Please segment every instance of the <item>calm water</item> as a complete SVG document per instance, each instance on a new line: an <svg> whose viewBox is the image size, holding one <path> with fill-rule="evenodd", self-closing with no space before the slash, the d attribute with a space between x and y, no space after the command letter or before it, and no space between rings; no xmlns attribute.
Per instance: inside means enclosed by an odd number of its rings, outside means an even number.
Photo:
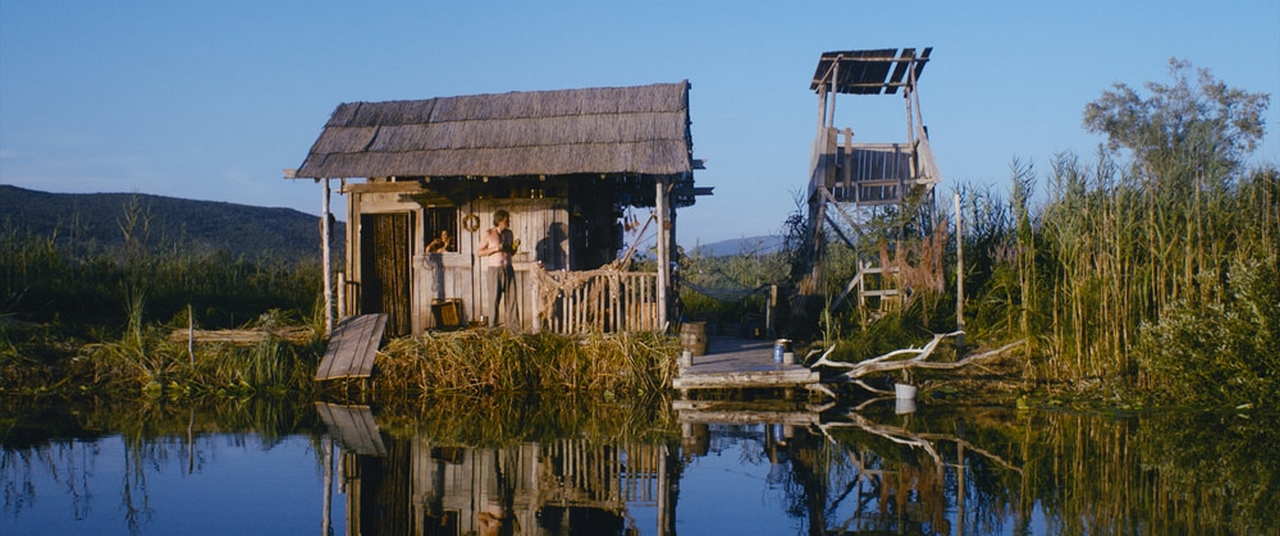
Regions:
<svg viewBox="0 0 1280 536"><path fill-rule="evenodd" d="M10 408L0 415L1 534L477 534L746 534L1277 533L1280 482L1277 419L1260 416L1167 414L1123 417L981 408L896 415L892 407L806 409L714 403L642 409L570 404L541 409L522 404L465 401L391 410L347 406L285 407L251 404L193 410L154 407Z"/></svg>

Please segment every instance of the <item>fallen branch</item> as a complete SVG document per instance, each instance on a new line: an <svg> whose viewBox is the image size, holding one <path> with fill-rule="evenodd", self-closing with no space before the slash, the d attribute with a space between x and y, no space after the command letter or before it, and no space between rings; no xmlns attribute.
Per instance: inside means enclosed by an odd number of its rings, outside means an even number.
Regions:
<svg viewBox="0 0 1280 536"><path fill-rule="evenodd" d="M1013 342L996 349L976 354L972 354L953 362L931 362L927 360L934 352L943 339L963 335L964 331L955 331L950 333L934 334L930 342L919 348L910 348L900 349L855 363L833 361L828 358L834 346L826 351L810 368L825 367L846 370L826 381L853 383L876 394L891 394L886 391L869 387L858 379L874 373L916 368L938 370L951 370L984 362L995 358L1012 349L1025 343L1025 339ZM908 355L912 356L906 359L893 359Z"/></svg>

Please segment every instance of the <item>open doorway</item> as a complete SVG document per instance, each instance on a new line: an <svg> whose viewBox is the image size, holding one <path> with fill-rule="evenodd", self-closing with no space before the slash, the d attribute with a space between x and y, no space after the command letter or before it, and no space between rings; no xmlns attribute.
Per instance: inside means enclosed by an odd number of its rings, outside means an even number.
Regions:
<svg viewBox="0 0 1280 536"><path fill-rule="evenodd" d="M411 213L362 214L360 222L361 263L361 313L388 313L386 329L389 336L404 336L411 332L411 260L413 255L414 233L414 218Z"/></svg>

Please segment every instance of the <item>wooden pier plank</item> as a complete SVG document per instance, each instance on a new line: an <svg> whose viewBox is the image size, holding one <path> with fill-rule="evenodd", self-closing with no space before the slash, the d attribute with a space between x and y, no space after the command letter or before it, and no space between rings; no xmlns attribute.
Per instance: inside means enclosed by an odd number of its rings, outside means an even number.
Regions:
<svg viewBox="0 0 1280 536"><path fill-rule="evenodd" d="M772 342L746 340L727 337L711 337L709 341L709 351L707 355L695 357L693 365L680 373L673 381L672 386L677 389L731 388L754 388L800 386L819 383L819 374L802 365L773 363Z"/></svg>
<svg viewBox="0 0 1280 536"><path fill-rule="evenodd" d="M318 381L343 378L362 378L371 376L375 354L385 330L387 315L380 313L361 315L347 319L335 329L314 378Z"/></svg>

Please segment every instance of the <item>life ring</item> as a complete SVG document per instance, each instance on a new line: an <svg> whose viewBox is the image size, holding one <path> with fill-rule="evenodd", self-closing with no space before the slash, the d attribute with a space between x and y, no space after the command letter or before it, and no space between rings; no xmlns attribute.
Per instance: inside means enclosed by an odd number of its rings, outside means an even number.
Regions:
<svg viewBox="0 0 1280 536"><path fill-rule="evenodd" d="M480 226L480 218L476 214L472 213L464 217L462 221L462 225L464 229L470 232L474 232L478 230Z"/></svg>

